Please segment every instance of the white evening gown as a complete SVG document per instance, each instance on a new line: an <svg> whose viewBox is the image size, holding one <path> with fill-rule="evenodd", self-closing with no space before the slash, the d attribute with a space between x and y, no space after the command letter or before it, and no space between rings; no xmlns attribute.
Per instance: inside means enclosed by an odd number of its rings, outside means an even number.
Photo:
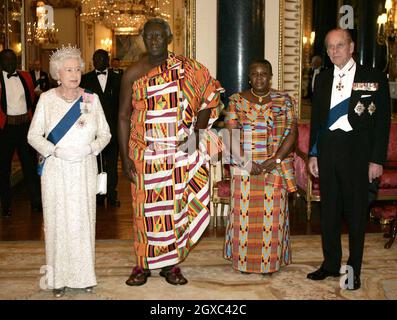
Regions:
<svg viewBox="0 0 397 320"><path fill-rule="evenodd" d="M51 156L46 159L41 180L47 267L46 278L48 289L65 287L76 288L84 288L96 285L95 266L95 241L97 164L96 157L110 140L111 136L98 96L94 93L93 102L88 105L88 112L82 114L76 122L58 143L57 146L72 146L90 144L92 149L93 153L80 160L68 161ZM43 157L53 153L54 145L45 138L74 104L66 102L57 96L54 89L41 94L39 101L32 120L28 135L28 141Z"/></svg>

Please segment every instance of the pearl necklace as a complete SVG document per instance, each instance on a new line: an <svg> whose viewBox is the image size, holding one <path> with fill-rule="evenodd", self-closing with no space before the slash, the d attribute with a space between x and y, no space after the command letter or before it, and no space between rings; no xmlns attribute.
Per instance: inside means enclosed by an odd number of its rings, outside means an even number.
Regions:
<svg viewBox="0 0 397 320"><path fill-rule="evenodd" d="M63 95L61 95L61 97L65 102L70 103L74 101L76 99L69 99Z"/></svg>
<svg viewBox="0 0 397 320"><path fill-rule="evenodd" d="M256 94L252 88L251 87L251 91L252 95L256 97L257 99L258 97L259 103L262 103L262 100L268 96L270 95L270 89L265 95L261 96Z"/></svg>
<svg viewBox="0 0 397 320"><path fill-rule="evenodd" d="M68 103L70 103L76 100L78 98L68 98L62 93L60 93L60 95L61 99Z"/></svg>

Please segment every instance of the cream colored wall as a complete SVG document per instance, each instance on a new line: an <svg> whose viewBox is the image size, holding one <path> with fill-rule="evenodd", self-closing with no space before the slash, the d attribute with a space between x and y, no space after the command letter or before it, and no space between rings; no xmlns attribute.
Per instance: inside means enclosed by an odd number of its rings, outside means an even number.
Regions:
<svg viewBox="0 0 397 320"><path fill-rule="evenodd" d="M217 1L211 0L196 0L196 59L207 67L212 75L216 78L217 60Z"/></svg>
<svg viewBox="0 0 397 320"><path fill-rule="evenodd" d="M280 0L266 0L265 3L266 7L265 8L265 58L271 62L273 69L272 87L279 89L278 77L279 51L279 35L280 31L279 27L280 9Z"/></svg>
<svg viewBox="0 0 397 320"><path fill-rule="evenodd" d="M75 8L54 8L54 20L57 27L59 31L57 35L57 38L59 42L58 46L71 44L72 45L78 45L77 38L77 28L76 23Z"/></svg>

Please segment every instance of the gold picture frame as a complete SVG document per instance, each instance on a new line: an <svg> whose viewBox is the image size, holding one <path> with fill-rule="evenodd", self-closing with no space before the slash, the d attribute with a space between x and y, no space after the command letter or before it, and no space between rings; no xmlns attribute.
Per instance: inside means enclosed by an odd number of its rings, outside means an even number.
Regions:
<svg viewBox="0 0 397 320"><path fill-rule="evenodd" d="M121 34L123 35L114 34L113 38L114 48L113 56L120 59L120 66L123 67L128 66L132 63L138 61L144 53L145 49L143 41L141 35L129 35Z"/></svg>
<svg viewBox="0 0 397 320"><path fill-rule="evenodd" d="M170 23L174 37L174 41L180 38L182 42L178 46L177 54L183 54L191 58L196 58L196 0L179 0L179 6L174 5L174 14ZM138 61L141 56L145 53L145 47L141 35L125 34L118 34L114 32L113 35L113 42L112 55L115 57L120 59L120 67L128 67L132 62Z"/></svg>

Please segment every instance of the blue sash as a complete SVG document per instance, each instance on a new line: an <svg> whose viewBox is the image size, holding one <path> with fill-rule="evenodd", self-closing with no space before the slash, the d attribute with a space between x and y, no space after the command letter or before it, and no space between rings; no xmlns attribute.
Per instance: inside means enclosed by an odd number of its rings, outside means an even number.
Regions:
<svg viewBox="0 0 397 320"><path fill-rule="evenodd" d="M48 135L47 140L56 145L71 128L74 125L81 115L80 104L84 100L82 95L73 105L70 109L58 123ZM37 171L40 177L43 171L44 165L46 158L40 155L39 156Z"/></svg>
<svg viewBox="0 0 397 320"><path fill-rule="evenodd" d="M333 108L330 111L327 124L327 129L328 129L341 117L349 113L348 112L348 111L350 99L349 97L341 102ZM318 154L317 145L319 133L323 130L319 130L316 141L309 153L310 156L317 156Z"/></svg>

